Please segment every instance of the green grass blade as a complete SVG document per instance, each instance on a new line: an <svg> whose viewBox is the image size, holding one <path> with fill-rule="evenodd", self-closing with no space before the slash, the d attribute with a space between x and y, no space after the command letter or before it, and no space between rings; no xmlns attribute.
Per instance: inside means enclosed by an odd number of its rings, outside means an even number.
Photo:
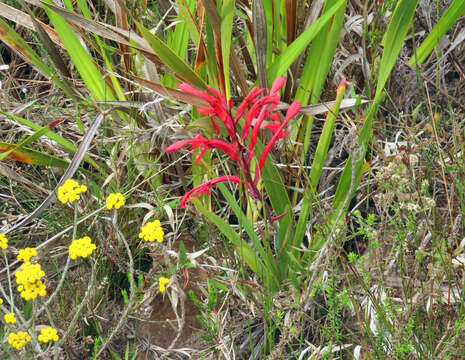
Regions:
<svg viewBox="0 0 465 360"><path fill-rule="evenodd" d="M126 97L120 83L116 77L112 73L114 72L113 65L108 56L103 43L99 36L94 35L95 40L98 45L107 69L109 73L109 77L112 83L114 91L118 100L125 101ZM91 21L92 19L91 13L89 9L85 0L77 0L77 3L84 17ZM124 118L126 116L121 116Z"/></svg>
<svg viewBox="0 0 465 360"><path fill-rule="evenodd" d="M24 146L38 139L43 135L49 132L55 125L61 121L62 120L58 120L53 123L52 124L41 127L35 131L35 132L19 143L15 145L14 146L13 148L0 154L0 161L3 161L2 160L13 152L17 150L19 150Z"/></svg>
<svg viewBox="0 0 465 360"><path fill-rule="evenodd" d="M3 19L0 19L0 39L7 44L17 51L34 66L44 75L49 78L58 86L62 89L65 94L71 98L75 98L75 97L71 90L58 78L54 72L34 51L26 42L26 41L19 36Z"/></svg>
<svg viewBox="0 0 465 360"><path fill-rule="evenodd" d="M408 64L412 67L416 64L421 65L448 30L449 30L459 17L465 14L465 0L454 0L449 7L444 13L441 18L424 41L422 43L416 50L415 54L409 60Z"/></svg>
<svg viewBox="0 0 465 360"><path fill-rule="evenodd" d="M77 147L73 143L59 135L54 132L49 131L45 133L45 136L54 141L65 148L71 153L75 153L77 151ZM28 127L34 131L38 131L41 127L41 126L33 122L13 114L0 110L0 114L4 115L21 124ZM85 155L84 160L95 168L103 174L107 173L91 158L87 155Z"/></svg>
<svg viewBox="0 0 465 360"><path fill-rule="evenodd" d="M69 162L51 155L35 150L25 147L18 148L17 144L13 144L2 142L0 142L0 156L7 151L13 150L8 156L10 159L33 165L37 165L51 167L66 168L69 166Z"/></svg>
<svg viewBox="0 0 465 360"><path fill-rule="evenodd" d="M262 170L262 177L266 192L270 201L275 216L286 214L278 220L279 224L278 248L281 249L288 236L292 239L293 224L291 211L292 207L288 193L278 169L274 165L270 157L268 157ZM263 151L264 145L258 140L255 148L258 155ZM288 231L292 231L289 235Z"/></svg>
<svg viewBox="0 0 465 360"><path fill-rule="evenodd" d="M233 22L235 6L235 0L223 0L223 5L221 11L221 37L222 59L224 72L225 82L226 98L228 102L231 96L230 83L230 67L229 69L231 48L232 30Z"/></svg>
<svg viewBox="0 0 465 360"><path fill-rule="evenodd" d="M339 112L340 105L343 99L346 87L346 83L345 79L343 79L337 90L336 102L330 110L327 115L319 141L315 152L314 159L312 165L310 174L310 178L312 186L316 189L318 185L322 170L325 162L332 137L334 127L337 116Z"/></svg>
<svg viewBox="0 0 465 360"><path fill-rule="evenodd" d="M331 22L327 23L317 35L312 44L300 79L295 98L295 101L300 101L302 105L310 104L314 104L318 102L329 72L339 40L345 14L347 2L345 1L343 5L336 11ZM302 157L306 156L310 143L310 137L313 125L313 117L303 116L297 123L296 128L302 129L293 133L293 140L304 143L303 148ZM328 10L329 1L326 1L323 13L324 15Z"/></svg>
<svg viewBox="0 0 465 360"><path fill-rule="evenodd" d="M50 0L43 0L43 7L59 36L82 79L96 101L115 100L115 98L111 90L106 83L101 73L98 68L84 48L70 26L63 17L47 6Z"/></svg>
<svg viewBox="0 0 465 360"><path fill-rule="evenodd" d="M173 30L170 29L166 30L166 44L179 58L184 59L187 57L187 53L189 37L190 33L187 23L180 17L176 20L178 21ZM163 84L170 87L176 88L179 80L167 73L163 78ZM194 9L195 3L190 0L188 5L189 7L188 9L191 13Z"/></svg>
<svg viewBox="0 0 465 360"><path fill-rule="evenodd" d="M239 205L234 197L223 183L218 183L217 186L223 195L238 219L239 226L244 228L251 240L254 247L262 258L266 260L266 253L260 240L254 230L253 225L246 216L241 209Z"/></svg>
<svg viewBox="0 0 465 360"><path fill-rule="evenodd" d="M313 24L307 29L293 42L289 45L285 51L279 56L275 60L268 69L268 79L270 83L276 78L284 74L294 62L307 47L308 45L328 22L332 19L333 15L345 4L346 0L339 0L324 14Z"/></svg>
<svg viewBox="0 0 465 360"><path fill-rule="evenodd" d="M419 1L420 0L410 0L406 1L399 1L392 15L387 31L383 40L384 49L379 69L377 85L375 96L375 102L379 101L380 96L395 63L396 62L406 35L411 25L414 14Z"/></svg>
<svg viewBox="0 0 465 360"><path fill-rule="evenodd" d="M204 90L206 88L206 84L202 78L198 76L193 69L164 43L161 39L154 35L140 23L134 20L137 27L143 36L148 42L153 50L163 63L167 66L178 76L185 81Z"/></svg>
<svg viewBox="0 0 465 360"><path fill-rule="evenodd" d="M321 31L317 34L310 48L299 83L299 86L296 93L295 101L300 101L304 107L308 103L314 104L319 101L320 95L327 78L333 59L337 45L339 40L345 13L347 0L343 4L336 12L333 19L330 23L325 24ZM329 1L326 1L323 15L328 11L328 6Z"/></svg>
<svg viewBox="0 0 465 360"><path fill-rule="evenodd" d="M235 247L237 253L246 263L260 278L264 282L267 287L271 287L276 290L276 286L280 284L277 279L264 264L247 242L242 239L239 234L234 231L230 225L217 215L207 210L199 199L195 198L191 198L190 201L194 204L198 211L215 225L222 234L228 238ZM272 286L273 282L275 286Z"/></svg>
<svg viewBox="0 0 465 360"><path fill-rule="evenodd" d="M335 122L339 111L340 105L343 99L346 87L345 80L343 80L337 90L336 101L328 113L323 128L316 150L310 173L310 184L307 185L305 191L300 214L292 244L297 247L299 247L305 234L308 218L311 213L313 195L316 191L324 164L326 159L333 133Z"/></svg>

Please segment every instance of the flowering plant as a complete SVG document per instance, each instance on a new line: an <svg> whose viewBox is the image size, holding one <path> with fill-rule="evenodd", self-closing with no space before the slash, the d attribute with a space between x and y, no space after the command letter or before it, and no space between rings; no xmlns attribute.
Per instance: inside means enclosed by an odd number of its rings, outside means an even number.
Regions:
<svg viewBox="0 0 465 360"><path fill-rule="evenodd" d="M290 280L298 287L300 283L298 276L325 242L324 236L317 234L308 252L303 253L299 250L307 230L307 224L312 211L312 201L327 155L335 122L346 86L345 79L338 88L336 100L328 114L318 143L310 173L306 175L306 183L300 213L295 218L296 199L302 195L294 194L292 202L278 170L267 159L270 151L278 140L289 135L285 128L299 112L301 107L299 102L294 102L290 105L284 118L275 111L279 101L278 91L284 86L285 80L282 76L274 81L270 90L253 88L233 114L233 103L228 101L214 89L207 87L208 91L202 91L186 83L178 85L181 90L206 102L210 106L197 109L201 114L210 116L217 135L218 139L208 139L199 134L192 139L177 141L165 149L168 153L189 146L191 150L200 148L200 153L195 160L197 164L208 149L218 149L225 152L236 164L241 176L233 175L222 175L207 181L187 192L181 199L180 206L184 207L188 201L192 202L201 213L216 225L221 232L234 244L237 253L259 277L270 291L278 290L283 281ZM251 198L262 203L267 220L271 221L274 229L265 226L265 232L258 235L252 222L244 213L234 196L227 189L222 182L231 182L246 185ZM227 222L209 210L195 197L202 193L208 193L211 187L216 184L239 220L240 231L245 230L250 240L245 242L243 234L239 233ZM269 129L272 133L272 137L266 144L262 144L258 136L261 129ZM350 194L341 193L336 195L336 201L341 202L340 197L346 202ZM258 185L262 179L267 199L263 198ZM351 183L350 175L344 174L340 180ZM278 224L273 223L279 219Z"/></svg>
<svg viewBox="0 0 465 360"><path fill-rule="evenodd" d="M208 192L214 184L227 181L237 183L246 183L251 197L257 200L261 200L261 196L257 185L261 176L261 172L270 151L278 139L285 137L290 134L284 129L291 119L297 115L301 107L299 102L293 102L290 106L285 117L282 121L279 113L273 112L279 103L278 91L285 85L285 77L279 77L274 81L271 90L255 88L248 94L237 109L235 116L232 115L232 102L227 103L225 98L215 89L208 87L208 92L199 90L190 84L184 83L177 85L182 91L200 97L209 104L209 108L197 108L202 115L210 115L218 137L221 133L217 119L221 121L227 132L226 140L208 139L199 134L192 139L179 141L164 149L169 153L189 145L192 150L200 147L201 151L195 162L198 163L207 150L215 148L225 151L231 159L235 160L238 167L244 175L245 180L235 175L217 177L198 186L186 193L181 200L180 204L182 208L190 198L199 194ZM271 139L260 154L256 154L256 148L259 132L261 128L269 129L273 134ZM252 160L257 155L259 155L258 164L252 169ZM269 218L273 220L271 210L265 202L265 207ZM240 131L240 121L244 116L244 122ZM271 120L271 122L265 125L265 120ZM267 94L259 98L266 90Z"/></svg>

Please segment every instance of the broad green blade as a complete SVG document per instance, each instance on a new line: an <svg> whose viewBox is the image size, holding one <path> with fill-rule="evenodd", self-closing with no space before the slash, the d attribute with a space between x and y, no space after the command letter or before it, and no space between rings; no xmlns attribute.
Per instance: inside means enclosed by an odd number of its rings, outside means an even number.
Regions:
<svg viewBox="0 0 465 360"><path fill-rule="evenodd" d="M266 259L267 257L266 253L261 241L255 232L253 225L246 216L241 209L239 205L234 197L223 183L218 183L217 186L223 195L238 219L239 227L243 227L246 231L249 236L256 251L258 252L262 259Z"/></svg>
<svg viewBox="0 0 465 360"><path fill-rule="evenodd" d="M51 167L67 168L69 166L69 162L51 155L35 150L24 147L18 149L17 145L3 142L0 142L0 156L4 153L12 150L7 157L12 160L18 161L29 164L36 165Z"/></svg>
<svg viewBox="0 0 465 360"><path fill-rule="evenodd" d="M62 89L65 94L71 98L75 98L75 97L71 90L58 78L54 72L34 51L26 42L23 38L18 35L3 19L0 19L0 39L19 53L34 66L45 76L50 79Z"/></svg>
<svg viewBox="0 0 465 360"><path fill-rule="evenodd" d="M228 238L235 247L237 253L246 263L260 278L266 286L270 288L270 290L277 290L279 287L279 281L264 264L247 242L241 239L240 235L235 232L230 225L217 215L207 210L199 199L195 198L191 198L190 200L200 212L216 226L220 232Z"/></svg>
<svg viewBox="0 0 465 360"><path fill-rule="evenodd" d="M137 27L143 36L148 42L155 53L165 65L169 67L175 74L185 81L197 87L204 89L206 88L206 84L203 79L198 76L193 69L169 48L163 41L153 34L140 23L134 20Z"/></svg>
<svg viewBox="0 0 465 360"><path fill-rule="evenodd" d="M106 83L102 74L75 34L70 26L63 17L46 5L51 2L51 0L42 0L43 7L58 34L70 57L84 82L91 93L95 101L116 100L110 88Z"/></svg>
<svg viewBox="0 0 465 360"><path fill-rule="evenodd" d="M292 244L296 247L299 247L304 237L308 219L311 213L313 196L316 192L319 182L322 170L325 162L332 137L335 123L340 107L340 105L343 99L346 86L345 80L343 80L337 90L336 101L328 113L323 128L316 150L310 173L310 183L306 186L300 214Z"/></svg>
<svg viewBox="0 0 465 360"><path fill-rule="evenodd" d="M386 33L383 39L384 50L379 68L377 86L375 96L375 103L379 100L381 93L396 62L408 30L411 25L416 8L418 4L419 0L410 0L406 1L399 1L393 13Z"/></svg>
<svg viewBox="0 0 465 360"><path fill-rule="evenodd" d="M279 56L275 60L268 69L268 81L271 83L278 77L284 74L294 62L307 47L308 45L328 22L332 19L333 15L345 4L346 0L339 0L324 14L313 24L307 29L293 42L289 45L285 51Z"/></svg>
<svg viewBox="0 0 465 360"><path fill-rule="evenodd" d="M60 122L63 120L61 119L42 127L36 130L36 132L29 136L25 139L19 143L15 145L10 149L1 153L0 156L0 161L2 161L5 157L9 156L14 152L20 151L22 147L36 140L42 136L43 135L47 133Z"/></svg>
<svg viewBox="0 0 465 360"><path fill-rule="evenodd" d="M222 55L223 65L225 80L226 100L229 101L231 95L230 84L230 72L229 65L231 46L232 30L234 14L235 6L235 0L223 0L223 5L221 11L221 39Z"/></svg>
<svg viewBox="0 0 465 360"><path fill-rule="evenodd" d="M422 43L416 50L414 55L409 60L408 64L412 67L416 64L421 65L431 52L434 48L434 47L438 45L439 41L453 25L459 17L465 14L465 0L454 0L449 7L444 13L441 18L424 41Z"/></svg>

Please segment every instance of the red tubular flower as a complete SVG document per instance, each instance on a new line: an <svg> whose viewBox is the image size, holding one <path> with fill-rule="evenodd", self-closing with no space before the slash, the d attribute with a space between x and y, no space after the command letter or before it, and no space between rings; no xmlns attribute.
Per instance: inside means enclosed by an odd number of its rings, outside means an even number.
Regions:
<svg viewBox="0 0 465 360"><path fill-rule="evenodd" d="M190 144L191 146L191 150L200 147L202 148L202 151L195 162L198 163L202 156L205 151L213 148L217 148L225 151L233 159L238 159L238 156L235 150L231 145L224 141L215 139L208 139L204 138L201 134L199 134L192 139L188 140L183 140L176 142L169 146L165 148L165 152L170 152L178 150Z"/></svg>
<svg viewBox="0 0 465 360"><path fill-rule="evenodd" d="M215 116L219 118L224 124L228 132L228 135L233 139L235 135L236 129L235 124L230 114L228 106L224 97L217 91L211 87L207 87L208 91L213 95L208 94L208 92L199 90L193 86L186 83L178 84L178 88L183 91L190 94L197 96L205 100L210 106L209 108L203 108L199 107L197 110L204 115L211 115L213 124L218 134L219 134L219 127L214 118Z"/></svg>
<svg viewBox="0 0 465 360"><path fill-rule="evenodd" d="M265 147L264 150L259 159L259 168L262 169L265 163L268 154L272 147L278 139L283 137L282 131L287 124L290 119L297 115L300 110L301 106L300 102L293 102L289 107L284 120L282 124L276 129L274 134L272 138Z"/></svg>
<svg viewBox="0 0 465 360"><path fill-rule="evenodd" d="M215 184L221 182L226 182L243 183L245 182L236 176L221 176L210 180L194 188L185 194L182 198L180 202L180 207L185 207L186 202L191 198L203 193L209 193L210 188Z"/></svg>
<svg viewBox="0 0 465 360"><path fill-rule="evenodd" d="M244 175L245 181L236 176L221 176L206 182L189 191L182 197L180 206L184 207L188 199L199 194L208 192L215 183L227 181L247 184L251 197L260 201L261 197L258 185L261 175L261 170L271 149L278 139L288 136L288 132L284 130L290 119L297 115L300 109L300 103L296 102L291 104L283 121L281 121L281 115L277 112L273 112L279 102L278 91L285 85L285 77L280 77L275 80L270 90L256 88L252 89L239 106L233 119L231 112L232 102L228 104L223 96L213 88L208 87L208 91L202 91L188 84L179 84L178 87L183 91L203 99L210 107L198 108L199 113L210 116L217 133L221 136L217 119L221 121L227 129L228 135L226 141L215 139L206 139L199 133L194 139L178 141L164 149L168 152L178 150L189 145L191 150L201 148L200 154L197 156L196 163L199 162L205 152L216 147L226 152L230 158L236 160L237 167L241 170ZM251 160L255 156L254 149L257 143L258 135L261 128L266 119L273 122L263 127L273 132L271 140L266 145L256 165L255 174L251 171ZM239 133L238 122L244 116L244 122L241 135ZM270 207L265 203L267 214L272 219ZM258 98L265 90L265 96ZM250 139L247 143L250 132Z"/></svg>
<svg viewBox="0 0 465 360"><path fill-rule="evenodd" d="M234 121L236 125L237 124L239 120L243 115L245 111L249 106L255 102L257 97L265 91L265 89L260 89L256 87L254 87L242 102L238 108Z"/></svg>

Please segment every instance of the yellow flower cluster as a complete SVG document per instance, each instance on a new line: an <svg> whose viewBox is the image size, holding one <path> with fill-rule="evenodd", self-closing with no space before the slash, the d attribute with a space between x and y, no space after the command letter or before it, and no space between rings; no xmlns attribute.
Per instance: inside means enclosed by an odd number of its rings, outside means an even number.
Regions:
<svg viewBox="0 0 465 360"><path fill-rule="evenodd" d="M2 233L0 233L0 248L4 250L7 249L8 246L7 245L8 240L4 234Z"/></svg>
<svg viewBox="0 0 465 360"><path fill-rule="evenodd" d="M15 349L19 350L23 347L29 342L31 341L31 339L30 335L26 332L19 331L16 333L10 333L9 336L8 343L14 347Z"/></svg>
<svg viewBox="0 0 465 360"><path fill-rule="evenodd" d="M46 291L45 286L40 279L46 275L41 269L40 264L32 264L26 261L15 274L16 279L16 283L19 285L17 289L22 297L26 300L34 299L38 296L46 296Z"/></svg>
<svg viewBox="0 0 465 360"><path fill-rule="evenodd" d="M59 338L57 334L57 330L53 328L49 327L42 329L38 337L38 340L41 342L46 343L50 341L58 341Z"/></svg>
<svg viewBox="0 0 465 360"><path fill-rule="evenodd" d="M5 314L4 317L6 323L8 324L12 324L16 323L15 314L13 313L8 313L10 314Z"/></svg>
<svg viewBox="0 0 465 360"><path fill-rule="evenodd" d="M24 249L20 249L17 256L17 260L21 260L25 262L29 262L31 257L37 256L37 252L35 248L30 248L28 247Z"/></svg>
<svg viewBox="0 0 465 360"><path fill-rule="evenodd" d="M138 236L139 238L143 238L146 241L150 242L154 242L155 240L161 243L163 241L164 233L161 227L160 221L159 220L155 220L155 221L150 222L143 226Z"/></svg>
<svg viewBox="0 0 465 360"><path fill-rule="evenodd" d="M68 202L72 203L73 202L80 199L80 193L87 191L87 187L85 185L81 185L76 181L71 179L67 179L62 186L58 187L58 199L64 204Z"/></svg>
<svg viewBox="0 0 465 360"><path fill-rule="evenodd" d="M0 305L3 304L3 299L0 298Z"/></svg>
<svg viewBox="0 0 465 360"><path fill-rule="evenodd" d="M72 260L76 259L77 257L81 257L85 258L91 254L96 248L96 245L91 242L91 237L87 236L82 238L74 240L70 246L69 247L69 253Z"/></svg>
<svg viewBox="0 0 465 360"><path fill-rule="evenodd" d="M111 193L106 199L106 206L108 210L110 210L114 207L115 209L119 209L120 207L124 206L125 202L125 200L124 196L120 193Z"/></svg>
<svg viewBox="0 0 465 360"><path fill-rule="evenodd" d="M164 292L166 290L166 286L169 282L169 279L164 277L160 277L158 281L159 287L160 292Z"/></svg>

